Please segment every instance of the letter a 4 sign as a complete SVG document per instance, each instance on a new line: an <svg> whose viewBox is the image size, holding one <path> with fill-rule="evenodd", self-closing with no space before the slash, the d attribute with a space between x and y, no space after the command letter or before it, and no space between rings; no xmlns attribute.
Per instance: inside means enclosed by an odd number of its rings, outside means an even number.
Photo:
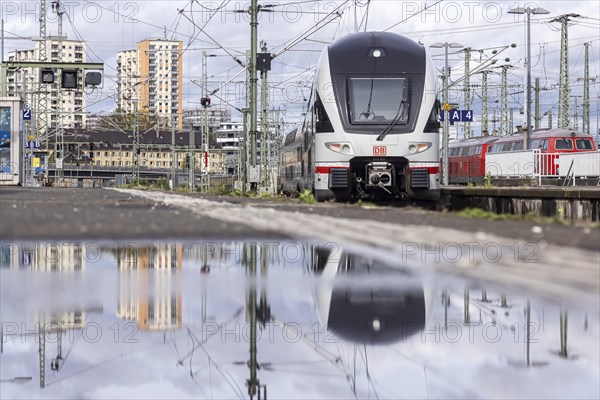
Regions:
<svg viewBox="0 0 600 400"><path fill-rule="evenodd" d="M449 117L449 122L473 122L473 110L465 110L453 109L448 111ZM440 116L440 120L444 122L445 114L443 111Z"/></svg>

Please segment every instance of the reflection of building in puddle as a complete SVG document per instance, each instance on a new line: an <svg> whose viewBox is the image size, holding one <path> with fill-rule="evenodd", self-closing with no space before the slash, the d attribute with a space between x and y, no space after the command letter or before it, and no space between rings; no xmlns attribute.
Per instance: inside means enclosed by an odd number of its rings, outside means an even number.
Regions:
<svg viewBox="0 0 600 400"><path fill-rule="evenodd" d="M393 268L380 262L357 255L344 253L340 257L336 257L325 250L317 249L312 269L319 277L316 290L316 300L321 322L340 338L354 343L375 344L383 344L401 341L420 332L425 326L427 311L426 292L419 281L415 282L415 277L405 271Z"/></svg>
<svg viewBox="0 0 600 400"><path fill-rule="evenodd" d="M85 269L86 261L86 255L85 246L80 243L38 242L36 243L2 243L0 246L0 268L8 268L12 269L27 268L31 268L37 271L59 271L63 272L80 271Z"/></svg>
<svg viewBox="0 0 600 400"><path fill-rule="evenodd" d="M119 272L119 294L117 310L117 316L123 319L135 321L138 327L144 330L164 330L182 327L182 299L181 294L177 287L177 275L182 269L182 244L163 244L152 246L119 248L116 253Z"/></svg>

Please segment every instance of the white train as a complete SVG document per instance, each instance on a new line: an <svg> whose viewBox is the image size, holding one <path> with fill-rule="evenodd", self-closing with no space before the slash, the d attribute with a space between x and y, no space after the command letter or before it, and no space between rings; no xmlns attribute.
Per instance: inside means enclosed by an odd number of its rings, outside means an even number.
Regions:
<svg viewBox="0 0 600 400"><path fill-rule="evenodd" d="M316 198L321 201L333 198L340 200L367 198L408 198L434 201L439 199L439 103L436 99L436 78L433 64L425 47L403 36L385 32L367 32L349 35L326 47L320 56L305 121L285 137L281 155L280 188L284 193L293 194L308 189L313 191Z"/></svg>

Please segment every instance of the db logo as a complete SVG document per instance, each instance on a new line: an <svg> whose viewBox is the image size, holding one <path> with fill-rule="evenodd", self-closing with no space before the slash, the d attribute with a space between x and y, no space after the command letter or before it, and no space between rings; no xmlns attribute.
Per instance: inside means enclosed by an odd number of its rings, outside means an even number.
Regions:
<svg viewBox="0 0 600 400"><path fill-rule="evenodd" d="M384 156L388 153L387 152L386 146L374 146L373 149L373 155L376 156Z"/></svg>

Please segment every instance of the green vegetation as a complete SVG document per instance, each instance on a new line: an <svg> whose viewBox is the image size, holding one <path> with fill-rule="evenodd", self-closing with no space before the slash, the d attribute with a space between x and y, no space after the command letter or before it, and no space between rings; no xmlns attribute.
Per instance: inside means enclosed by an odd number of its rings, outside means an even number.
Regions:
<svg viewBox="0 0 600 400"><path fill-rule="evenodd" d="M313 204L317 203L317 201L313 194L311 190L307 189L305 189L301 194L300 192L299 199L300 203L305 204Z"/></svg>
<svg viewBox="0 0 600 400"><path fill-rule="evenodd" d="M377 209L378 207L376 204L362 200L358 200L357 205L362 208L365 209Z"/></svg>
<svg viewBox="0 0 600 400"><path fill-rule="evenodd" d="M575 224L575 221L572 221L564 219L564 214L563 210L559 208L557 214L553 217L543 217L530 214L522 214L516 215L504 213L497 213L477 208L467 208L455 213L454 214L460 217L475 219L484 219L493 221L506 220L510 220L529 221L548 224L552 223L569 224Z"/></svg>
<svg viewBox="0 0 600 400"><path fill-rule="evenodd" d="M485 175L484 187L488 188L493 186L491 173L489 172Z"/></svg>
<svg viewBox="0 0 600 400"><path fill-rule="evenodd" d="M508 214L498 214L493 212L487 211L477 208L467 208L455 213L457 216L474 219L500 220L523 219L523 216L520 216Z"/></svg>

